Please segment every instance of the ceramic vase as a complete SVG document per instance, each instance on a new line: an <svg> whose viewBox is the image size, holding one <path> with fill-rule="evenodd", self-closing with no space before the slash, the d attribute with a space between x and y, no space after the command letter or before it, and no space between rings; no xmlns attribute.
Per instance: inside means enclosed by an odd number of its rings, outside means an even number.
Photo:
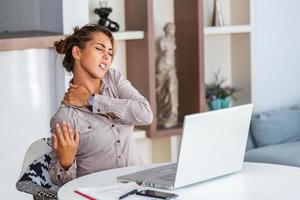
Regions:
<svg viewBox="0 0 300 200"><path fill-rule="evenodd" d="M224 20L221 7L221 0L215 0L214 5L214 15L213 20L214 18L213 25L216 26L224 26L225 24L224 25Z"/></svg>

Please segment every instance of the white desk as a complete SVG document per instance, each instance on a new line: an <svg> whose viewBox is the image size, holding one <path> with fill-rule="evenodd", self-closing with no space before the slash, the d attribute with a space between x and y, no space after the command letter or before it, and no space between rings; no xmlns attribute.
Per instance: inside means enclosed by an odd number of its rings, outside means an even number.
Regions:
<svg viewBox="0 0 300 200"><path fill-rule="evenodd" d="M215 179L172 191L173 192L179 194L179 199L184 200L189 200L193 199L202 200L291 200L300 198L300 168L279 165L255 163L245 163L242 171ZM59 200L87 200L72 192L76 189L82 187L98 187L116 182L116 177L122 175L135 172L142 169L146 169L156 165L147 165L143 166L138 166L114 169L100 172L81 177L70 182L61 187L58 193Z"/></svg>

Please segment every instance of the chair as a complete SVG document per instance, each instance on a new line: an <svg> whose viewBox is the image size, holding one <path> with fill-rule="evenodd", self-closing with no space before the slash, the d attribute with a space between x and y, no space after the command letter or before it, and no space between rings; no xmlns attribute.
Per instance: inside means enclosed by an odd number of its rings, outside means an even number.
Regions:
<svg viewBox="0 0 300 200"><path fill-rule="evenodd" d="M57 200L57 192L59 187L52 182L50 178L49 170L49 166L51 159L50 155L51 147L51 138L43 138L38 140L31 144L25 155L24 161L23 162L21 172L18 181L16 185L17 190L28 193L33 195L33 200Z"/></svg>

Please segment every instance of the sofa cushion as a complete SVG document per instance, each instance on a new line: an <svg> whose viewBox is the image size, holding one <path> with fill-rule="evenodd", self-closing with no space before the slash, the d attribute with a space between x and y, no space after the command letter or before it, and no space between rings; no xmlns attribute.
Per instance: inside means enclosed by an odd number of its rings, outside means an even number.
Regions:
<svg viewBox="0 0 300 200"><path fill-rule="evenodd" d="M246 146L246 150L249 150L255 147L255 146L251 132L251 129L248 134L247 142Z"/></svg>
<svg viewBox="0 0 300 200"><path fill-rule="evenodd" d="M264 112L259 114L255 114L252 118L251 123L251 130L255 145L258 147L269 145L296 141L300 140L300 107L293 107L291 108L283 109L275 111Z"/></svg>
<svg viewBox="0 0 300 200"><path fill-rule="evenodd" d="M257 162L268 163L286 165L300 167L300 141L296 142L295 142L280 144L267 146L259 148L255 148L250 150L246 152L245 157L245 161L250 162Z"/></svg>

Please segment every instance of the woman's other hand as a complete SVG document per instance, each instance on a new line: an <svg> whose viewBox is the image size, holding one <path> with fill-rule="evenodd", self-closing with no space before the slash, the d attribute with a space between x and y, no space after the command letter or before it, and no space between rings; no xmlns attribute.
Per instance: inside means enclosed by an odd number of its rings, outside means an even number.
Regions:
<svg viewBox="0 0 300 200"><path fill-rule="evenodd" d="M89 105L88 102L88 97L92 95L85 87L80 85L70 84L70 88L69 86L67 93L66 91L63 101L61 102L66 105L71 105L80 107L84 107Z"/></svg>
<svg viewBox="0 0 300 200"><path fill-rule="evenodd" d="M77 130L75 130L75 134L74 136L73 130L69 123L67 125L64 121L61 125L57 124L56 127L56 132L52 134L52 140L53 148L57 155L59 159L60 163L61 166L66 170L73 164L75 160L75 156L77 152L78 147L80 138Z"/></svg>

